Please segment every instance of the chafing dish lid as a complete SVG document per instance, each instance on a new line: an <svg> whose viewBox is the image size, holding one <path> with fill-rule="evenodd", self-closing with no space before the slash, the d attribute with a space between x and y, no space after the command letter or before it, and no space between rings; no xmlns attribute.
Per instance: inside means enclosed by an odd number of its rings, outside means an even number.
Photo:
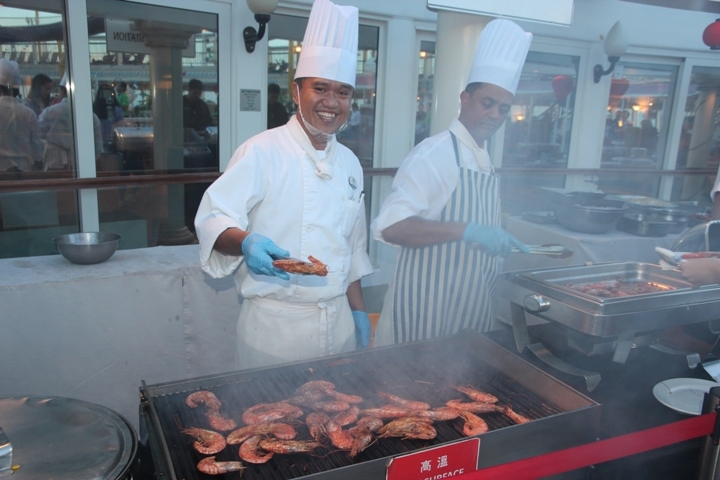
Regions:
<svg viewBox="0 0 720 480"><path fill-rule="evenodd" d="M39 397L28 396L0 398L0 424L13 447L13 463L20 467L11 475L14 480L45 478L75 480L81 478L118 478L132 461L137 447L136 437L130 425L118 414L102 406L75 399L60 397Z"/></svg>

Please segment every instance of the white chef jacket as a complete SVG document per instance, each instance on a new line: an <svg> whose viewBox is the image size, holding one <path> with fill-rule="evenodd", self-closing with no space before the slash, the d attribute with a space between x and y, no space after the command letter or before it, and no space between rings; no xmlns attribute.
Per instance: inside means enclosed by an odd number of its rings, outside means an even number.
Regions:
<svg viewBox="0 0 720 480"><path fill-rule="evenodd" d="M32 171L35 161L40 162L42 158L42 144L39 136L37 118L36 114L30 109L19 102L12 96L1 96L0 101L0 171L4 171L16 166L22 171Z"/></svg>
<svg viewBox="0 0 720 480"><path fill-rule="evenodd" d="M43 158L43 170L72 168L74 159L73 151L74 145L72 120L68 98L64 97L59 103L45 108L38 118L40 135L46 142ZM100 119L93 113L94 139L95 157L99 159L103 145Z"/></svg>
<svg viewBox="0 0 720 480"><path fill-rule="evenodd" d="M455 158L450 132L446 130L424 140L410 152L399 168L393 180L391 192L385 200L378 215L370 225L374 238L387 244L392 245L383 238L382 231L400 221L415 215L428 220L438 220L443 209L456 188L459 177L459 170ZM460 160L463 167L476 171L484 171L478 164L471 150L458 141L458 146L461 150ZM486 163L491 163L488 156Z"/></svg>
<svg viewBox="0 0 720 480"><path fill-rule="evenodd" d="M250 139L236 150L225 173L206 190L195 220L200 247L201 266L210 276L219 277L233 274L240 293L244 300L238 325L238 356L246 355L251 348L260 352L252 360L239 361L238 368L250 368L285 360L297 360L347 350L343 345L354 344L354 326L345 295L349 284L374 271L366 251L367 240L362 169L356 156L342 144L336 144L337 151L331 180L320 178L304 150L292 137L287 125L266 131ZM327 277L290 275L290 280L255 274L248 270L242 256L227 256L213 250L216 239L225 230L234 227L265 235L295 258L306 259L311 255L328 265ZM320 332L308 332L315 327L309 311L320 308ZM288 332L271 333L270 322L281 326L284 322L294 322ZM330 344L315 343L318 335L326 333ZM298 122L294 116L289 122ZM257 334L265 328L266 334Z"/></svg>

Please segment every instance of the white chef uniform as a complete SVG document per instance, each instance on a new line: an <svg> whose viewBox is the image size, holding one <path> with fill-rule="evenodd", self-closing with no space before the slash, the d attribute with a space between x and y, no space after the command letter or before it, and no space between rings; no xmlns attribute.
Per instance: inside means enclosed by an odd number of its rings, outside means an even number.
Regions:
<svg viewBox="0 0 720 480"><path fill-rule="evenodd" d="M12 168L16 168L22 171L31 171L35 163L42 159L42 145L38 131L37 116L33 111L19 102L12 95L0 96L0 171L5 171ZM18 71L17 63L4 59L0 59L0 84L11 89L15 83Z"/></svg>
<svg viewBox="0 0 720 480"><path fill-rule="evenodd" d="M484 256L460 241L412 249L401 248L396 271L384 302L374 341L377 346L453 333L467 326L483 330L490 327L495 274L498 268L497 257ZM497 180L484 145L477 145L460 120L454 120L448 130L427 139L414 148L404 161L394 179L392 188L371 228L375 238L386 243L381 233L384 229L412 215L429 220L473 222L499 226L499 203L497 197ZM510 21L494 19L482 33L467 83L483 82L497 85L514 94L517 86L532 36ZM474 295L461 290L476 288Z"/></svg>
<svg viewBox="0 0 720 480"><path fill-rule="evenodd" d="M324 151L316 151L298 120L294 115L286 125L266 131L250 139L236 151L226 171L205 193L196 217L202 268L213 276L229 275L234 271L239 292L244 299L237 328L237 368L244 369L350 351L355 348L354 320L346 295L348 285L373 271L366 250L367 243L362 169L356 156L331 135ZM311 11L295 78L317 77L354 85L357 53L357 7L337 7L328 0L316 0ZM249 271L241 256L229 257L212 250L216 239L225 229L235 227L268 237L293 257L304 259L312 255L328 265L327 277L292 275L288 281L273 276L257 275Z"/></svg>

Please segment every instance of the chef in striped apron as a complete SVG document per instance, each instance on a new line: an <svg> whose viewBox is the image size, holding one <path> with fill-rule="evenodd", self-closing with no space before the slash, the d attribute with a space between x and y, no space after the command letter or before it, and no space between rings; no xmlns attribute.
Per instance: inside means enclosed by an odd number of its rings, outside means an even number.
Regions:
<svg viewBox="0 0 720 480"><path fill-rule="evenodd" d="M453 334L468 327L483 332L491 329L493 318L493 299L500 258L514 250L527 251L527 247L500 227L499 182L484 145L503 123L509 113L532 37L511 21L496 18L482 31L466 88L460 95L461 112L448 129L423 141L411 151L400 167L394 179L391 191L371 227L375 238L388 244L401 246L394 276L385 299L375 338L375 346L412 341Z"/></svg>

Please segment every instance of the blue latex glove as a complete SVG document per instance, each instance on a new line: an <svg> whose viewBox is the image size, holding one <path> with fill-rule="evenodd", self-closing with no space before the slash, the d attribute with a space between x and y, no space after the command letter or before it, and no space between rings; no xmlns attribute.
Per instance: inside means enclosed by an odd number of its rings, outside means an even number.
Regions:
<svg viewBox="0 0 720 480"><path fill-rule="evenodd" d="M352 311L353 318L355 325L356 349L365 349L369 347L371 335L371 324L367 313L362 311Z"/></svg>
<svg viewBox="0 0 720 480"><path fill-rule="evenodd" d="M470 223L466 228L463 234L463 239L467 242L478 244L491 255L507 257L511 253L513 246L525 253L529 253L528 247L506 231L499 227Z"/></svg>
<svg viewBox="0 0 720 480"><path fill-rule="evenodd" d="M251 233L242 241L241 249L249 270L256 274L272 276L276 276L285 280L289 280L289 274L277 268L272 265L274 258L285 258L290 256L288 251L284 250L279 247L270 239L262 235L255 233Z"/></svg>

